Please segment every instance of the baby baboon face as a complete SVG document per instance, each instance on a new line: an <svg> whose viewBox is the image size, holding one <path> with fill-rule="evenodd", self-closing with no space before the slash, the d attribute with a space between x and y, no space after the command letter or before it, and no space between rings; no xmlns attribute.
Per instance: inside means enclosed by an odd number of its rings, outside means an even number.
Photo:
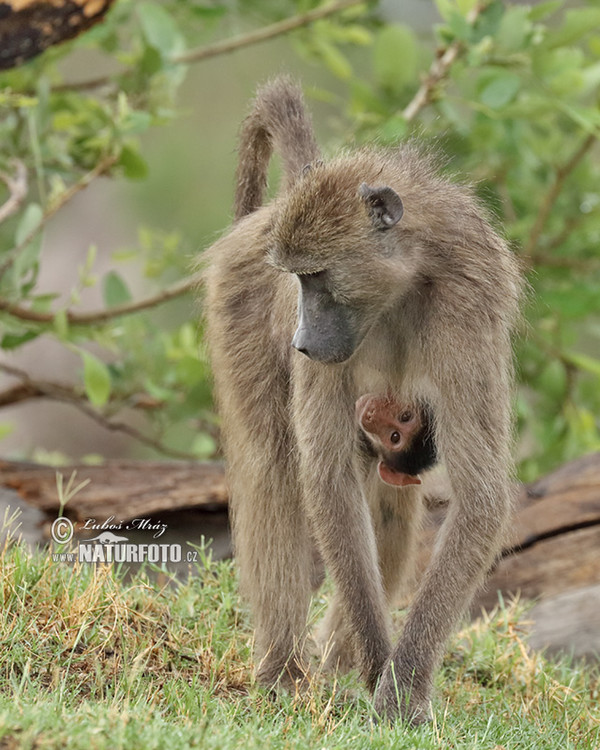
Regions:
<svg viewBox="0 0 600 750"><path fill-rule="evenodd" d="M430 410L426 407L399 401L391 397L372 394L365 394L358 399L355 406L357 421L379 460L378 473L384 483L394 486L402 486L421 483L420 473L430 468L436 463L437 453L432 431L432 418Z"/></svg>

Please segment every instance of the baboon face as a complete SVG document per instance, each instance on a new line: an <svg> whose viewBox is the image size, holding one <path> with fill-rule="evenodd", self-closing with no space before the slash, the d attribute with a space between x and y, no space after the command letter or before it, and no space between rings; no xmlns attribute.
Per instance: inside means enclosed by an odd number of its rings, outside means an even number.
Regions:
<svg viewBox="0 0 600 750"><path fill-rule="evenodd" d="M364 334L361 330L361 310L336 301L330 288L330 278L327 270L315 273L299 275L300 289L298 305L298 326L292 340L292 346L313 360L325 363L340 363L345 361L353 354Z"/></svg>
<svg viewBox="0 0 600 750"><path fill-rule="evenodd" d="M377 267L378 258L383 261L390 253L390 241L382 241L384 235L401 220L403 212L402 200L390 187L370 187L364 183L356 186L345 199L341 195L335 206L336 210L328 212L327 180L313 175L322 169L308 170L300 185L303 201L293 195L283 209L284 219L279 223L286 228L285 233L277 234L277 222L271 236L271 258L277 266L296 275L299 281L298 325L291 343L299 351L315 361L326 363L343 363L353 355L381 310L382 300L389 299L385 281L390 281L384 265ZM321 212L309 214L301 209L309 204L322 207ZM312 189L312 193L322 193L322 200L309 201L305 195ZM311 235L318 237L318 243L311 247ZM343 247L362 248L350 254ZM302 242L295 241L301 233Z"/></svg>

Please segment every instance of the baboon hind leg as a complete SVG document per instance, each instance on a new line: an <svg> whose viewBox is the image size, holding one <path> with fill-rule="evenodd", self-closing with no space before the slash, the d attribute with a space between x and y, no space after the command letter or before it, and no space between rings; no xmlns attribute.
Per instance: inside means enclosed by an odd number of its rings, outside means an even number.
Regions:
<svg viewBox="0 0 600 750"><path fill-rule="evenodd" d="M379 561L383 585L388 603L392 605L408 586L412 579L423 506L420 487L416 486L397 488L386 485L378 478L375 463L365 476L365 489L367 493L376 536ZM354 643L346 622L344 609L336 594L319 628L317 640L324 658L326 669L333 671L338 670L345 672L356 666Z"/></svg>
<svg viewBox="0 0 600 750"><path fill-rule="evenodd" d="M230 461L229 470L233 512L232 516L235 553L240 572L241 590L249 602L255 626L255 659L258 681L269 688L278 685L292 689L308 677L303 652L314 565L311 542L305 518L298 500L298 488L288 480L285 467L274 462L270 470L254 457L254 461Z"/></svg>

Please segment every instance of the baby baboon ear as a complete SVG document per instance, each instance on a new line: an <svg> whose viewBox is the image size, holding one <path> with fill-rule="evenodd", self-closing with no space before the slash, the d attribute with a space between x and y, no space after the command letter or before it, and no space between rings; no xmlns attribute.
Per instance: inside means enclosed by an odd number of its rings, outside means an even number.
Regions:
<svg viewBox="0 0 600 750"><path fill-rule="evenodd" d="M387 230L399 222L403 215L404 210L402 200L394 190L388 186L380 187L370 187L366 183L362 183L359 188L359 194L366 206L375 228L379 230Z"/></svg>

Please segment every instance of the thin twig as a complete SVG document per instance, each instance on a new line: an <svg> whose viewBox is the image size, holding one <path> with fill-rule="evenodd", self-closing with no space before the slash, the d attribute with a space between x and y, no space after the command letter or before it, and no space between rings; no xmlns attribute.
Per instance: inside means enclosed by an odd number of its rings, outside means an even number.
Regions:
<svg viewBox="0 0 600 750"><path fill-rule="evenodd" d="M547 253L563 245L569 238L572 233L581 223L586 216L581 212L566 218L563 229L554 237L547 242L544 247L544 253Z"/></svg>
<svg viewBox="0 0 600 750"><path fill-rule="evenodd" d="M44 394L34 387L26 383L21 383L0 392L0 408L15 405L24 401L43 396Z"/></svg>
<svg viewBox="0 0 600 750"><path fill-rule="evenodd" d="M566 180L586 154L592 147L596 141L596 134L589 134L579 147L564 165L557 168L553 182L541 203L537 216L532 229L524 252L525 256L533 256L535 248L543 231L547 221L562 190Z"/></svg>
<svg viewBox="0 0 600 750"><path fill-rule="evenodd" d="M177 64L195 63L226 54L275 38L350 8L365 4L365 0L338 0L331 3L238 36L173 56L170 61ZM78 91L99 88L111 82L111 76L104 76L84 81L60 85L52 89L57 91L73 90ZM121 75L127 71L120 71Z"/></svg>
<svg viewBox="0 0 600 750"><path fill-rule="evenodd" d="M338 0L338 1L283 20L242 35L174 56L171 60L176 63L183 63L198 62L262 42L292 31L352 7L364 4L365 0Z"/></svg>
<svg viewBox="0 0 600 750"><path fill-rule="evenodd" d="M165 455L184 460L195 460L193 454L169 448L165 446L158 440L151 438L127 423L112 420L89 405L84 399L83 395L73 388L62 384L32 380L25 370L0 362L0 371L19 379L20 384L0 394L0 406L7 405L4 400L11 397L22 395L21 401L34 397L43 397L71 405L90 418L107 430L121 432L151 448ZM17 399L11 403L18 403Z"/></svg>
<svg viewBox="0 0 600 750"><path fill-rule="evenodd" d="M14 175L10 175L0 171L0 178L6 185L9 191L9 197L0 208L0 223L3 222L17 211L25 198L27 194L27 171L24 163L17 159L12 159L11 164L14 168Z"/></svg>
<svg viewBox="0 0 600 750"><path fill-rule="evenodd" d="M412 99L402 112L403 118L409 123L426 106L430 103L436 86L446 77L451 67L458 57L464 46L462 41L456 40L447 47L440 51L432 63L428 72L422 84ZM485 7L485 4L477 4L467 15L466 20L472 26Z"/></svg>
<svg viewBox="0 0 600 750"><path fill-rule="evenodd" d="M109 76L100 76L92 79L83 80L79 82L71 82L53 85L51 90L58 93L65 92L89 91L101 87L113 82Z"/></svg>
<svg viewBox="0 0 600 750"><path fill-rule="evenodd" d="M32 240L43 228L47 222L77 194L88 186L95 179L108 171L114 165L117 160L117 156L112 155L104 158L89 172L63 192L56 201L47 209L39 223L25 236L21 242L9 251L8 256L0 266L0 278L12 265L21 252L27 247Z"/></svg>
<svg viewBox="0 0 600 750"><path fill-rule="evenodd" d="M53 381L37 380L30 377L25 371L0 363L0 370L13 377L17 377L23 381L0 392L0 408L10 407L28 400L44 398L58 398L65 401L69 400L78 401L85 399L84 391L81 387L73 386ZM120 407L124 406L142 411L149 412L163 407L165 402L146 393L134 393L117 396L111 396L110 403L115 404Z"/></svg>
<svg viewBox="0 0 600 750"><path fill-rule="evenodd" d="M197 288L200 280L200 275L196 274L181 280L153 295L136 301L99 310L79 313L70 310L66 310L66 320L71 325L91 325L106 322L115 318L120 317L158 306L168 301L181 296ZM43 324L53 324L57 317L57 313L44 313L22 307L0 298L0 310L22 320Z"/></svg>
<svg viewBox="0 0 600 750"><path fill-rule="evenodd" d="M600 259L596 258L573 258L548 255L544 253L536 253L526 258L529 267L542 266L553 268L559 268L576 271L583 273L588 273L600 270Z"/></svg>

